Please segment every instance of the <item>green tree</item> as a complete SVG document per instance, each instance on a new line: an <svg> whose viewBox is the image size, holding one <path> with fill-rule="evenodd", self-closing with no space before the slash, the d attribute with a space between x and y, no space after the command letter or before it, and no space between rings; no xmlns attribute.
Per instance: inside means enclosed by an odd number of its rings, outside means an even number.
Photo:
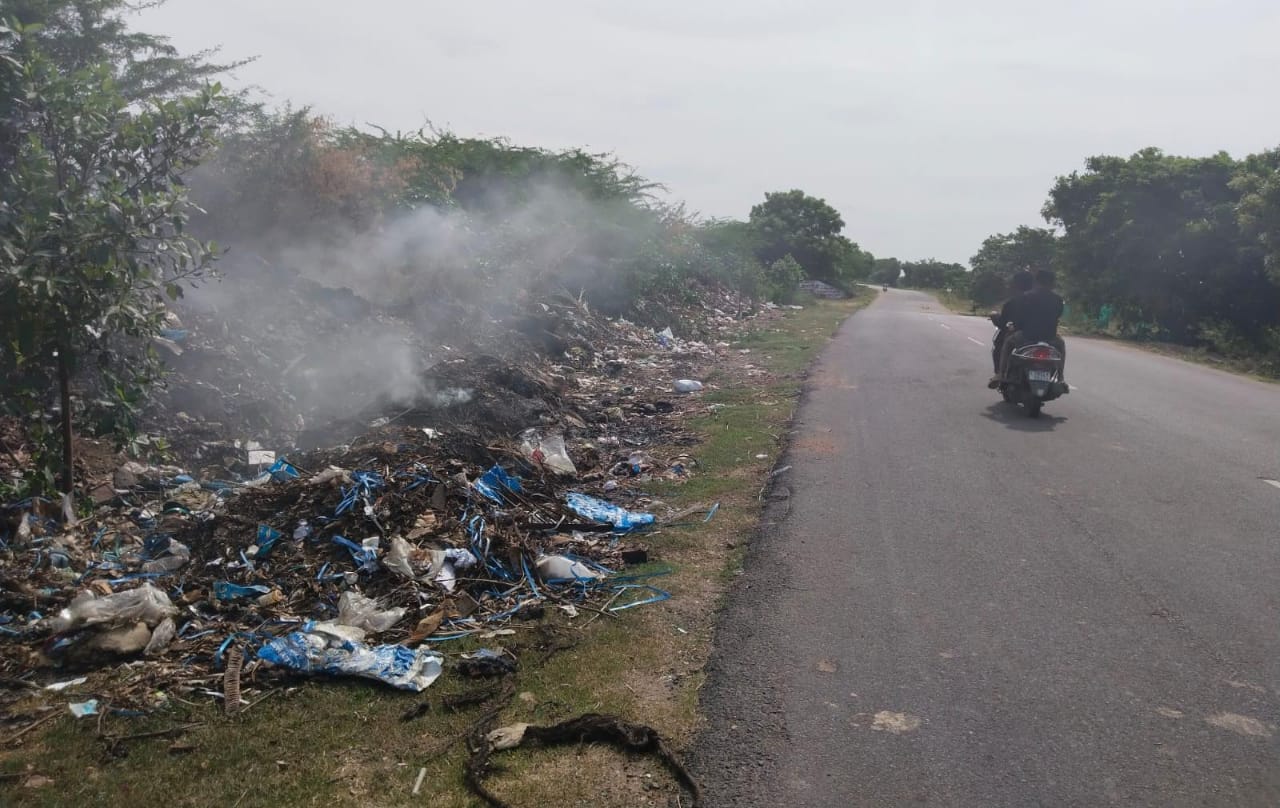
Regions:
<svg viewBox="0 0 1280 808"><path fill-rule="evenodd" d="M872 265L871 274L871 282L886 286L897 286L902 277L902 262L895 258L877 258Z"/></svg>
<svg viewBox="0 0 1280 808"><path fill-rule="evenodd" d="M68 73L46 57L22 27L0 27L0 65L4 132L19 135L10 142L0 176L0 382L5 388L4 406L19 415L47 412L49 390L56 390L61 428L52 431L36 420L36 436L44 449L40 487L53 489L57 455L61 455L61 489L69 495L73 484L73 383L89 391L82 404L108 414L113 424L126 431L140 391L156 379L160 365L150 341L164 325L165 299L181 295L180 282L204 272L213 256L212 248L185 235L188 202L181 177L210 147L218 121L218 87L208 87L194 96L155 102L137 112L116 88L109 67L88 67Z"/></svg>
<svg viewBox="0 0 1280 808"><path fill-rule="evenodd" d="M910 287L936 289L963 287L967 285L967 273L962 265L942 262L933 259L901 263L903 284Z"/></svg>
<svg viewBox="0 0 1280 808"><path fill-rule="evenodd" d="M1262 339L1280 311L1280 289L1266 276L1264 258L1256 243L1243 238L1240 230L1241 188L1240 165L1224 153L1205 158L1175 157L1147 148L1128 158L1107 156L1088 159L1085 172L1059 178L1043 211L1047 219L1063 228L1059 262L1073 297L1091 307L1111 306L1120 319L1150 335L1185 343L1200 342L1204 326L1225 323L1246 339Z"/></svg>
<svg viewBox="0 0 1280 808"><path fill-rule="evenodd" d="M766 193L766 200L750 210L749 221L759 240L757 256L766 267L789 255L802 267L809 278L839 282L855 247L841 233L845 224L839 213L824 200L810 196L799 190Z"/></svg>
<svg viewBox="0 0 1280 808"><path fill-rule="evenodd" d="M114 81L115 91L130 102L170 97L196 92L220 75L245 64L250 60L225 63L213 62L217 48L183 56L165 37L131 30L126 17L141 10L162 5L165 0L7 0L0 18L16 22L26 30L26 35L54 65L67 74L83 70L100 70L105 65Z"/></svg>
<svg viewBox="0 0 1280 808"><path fill-rule="evenodd" d="M970 294L974 301L981 305L992 305L1007 296L1009 283L1014 274L1021 270L1032 270L1054 266L1056 260L1057 238L1053 230L1020 226L1013 233L999 234L988 237L970 261L972 276L970 280Z"/></svg>
<svg viewBox="0 0 1280 808"><path fill-rule="evenodd" d="M768 287L770 300L776 303L789 303L794 300L798 286L805 278L805 271L795 259L788 255L775 261L766 268L765 275Z"/></svg>

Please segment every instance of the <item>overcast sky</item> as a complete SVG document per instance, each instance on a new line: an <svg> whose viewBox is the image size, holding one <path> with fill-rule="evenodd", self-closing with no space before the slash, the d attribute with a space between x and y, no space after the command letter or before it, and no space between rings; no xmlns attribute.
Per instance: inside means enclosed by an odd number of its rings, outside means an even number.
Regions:
<svg viewBox="0 0 1280 808"><path fill-rule="evenodd" d="M1275 0L898 0L487 0L173 0L139 19L137 27L169 36L184 51L222 45L225 57L260 57L237 73L238 83L258 84L276 100L310 105L342 122L414 130L428 120L463 135L503 135L520 144L612 151L704 215L743 217L765 191L797 187L826 199L843 213L849 236L876 255L966 261L987 235L1041 222L1038 211L1055 176L1075 170L1092 153L1128 154L1150 144L1188 155L1226 150L1237 156L1280 145L1280 3Z"/></svg>

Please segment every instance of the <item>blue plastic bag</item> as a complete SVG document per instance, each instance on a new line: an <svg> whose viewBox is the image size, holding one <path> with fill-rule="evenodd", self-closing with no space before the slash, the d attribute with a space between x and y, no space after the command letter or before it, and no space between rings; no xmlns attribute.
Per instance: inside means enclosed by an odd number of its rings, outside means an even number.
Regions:
<svg viewBox="0 0 1280 808"><path fill-rule="evenodd" d="M226 581L216 581L213 586L214 598L220 601L230 601L245 598L257 598L268 594L272 591L270 587L263 585L242 586Z"/></svg>
<svg viewBox="0 0 1280 808"><path fill-rule="evenodd" d="M267 471L276 482L287 482L300 476L300 472L284 458L278 458Z"/></svg>
<svg viewBox="0 0 1280 808"><path fill-rule="evenodd" d="M569 508L584 518L613 525L616 532L627 532L652 525L657 520L653 514L640 512L629 511L611 503L575 492L567 494L566 501Z"/></svg>
<svg viewBox="0 0 1280 808"><path fill-rule="evenodd" d="M522 491L522 486L520 480L508 474L500 466L496 465L491 468L474 483L474 487L483 495L498 504L505 504L504 491L518 493Z"/></svg>
<svg viewBox="0 0 1280 808"><path fill-rule="evenodd" d="M439 677L442 671L443 656L423 648L412 649L399 645L369 646L316 628L314 624L309 623L301 630L275 639L263 646L256 655L260 659L301 673L354 676L380 681L398 689L421 692Z"/></svg>
<svg viewBox="0 0 1280 808"><path fill-rule="evenodd" d="M258 528L256 542L257 550L254 557L258 559L264 559L269 553L276 542L282 538L282 533L265 524L260 524Z"/></svg>

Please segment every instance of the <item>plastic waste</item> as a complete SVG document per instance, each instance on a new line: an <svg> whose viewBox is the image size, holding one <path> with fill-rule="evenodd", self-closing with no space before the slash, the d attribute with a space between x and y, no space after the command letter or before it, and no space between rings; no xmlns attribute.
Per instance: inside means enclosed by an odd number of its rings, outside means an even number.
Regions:
<svg viewBox="0 0 1280 808"><path fill-rule="evenodd" d="M261 559L266 558L277 541L284 535L279 531L265 524L259 524L257 531L256 543L247 550L246 555L252 559Z"/></svg>
<svg viewBox="0 0 1280 808"><path fill-rule="evenodd" d="M350 482L350 472L344 469L335 466L331 466L314 475L306 481L308 486L317 486L326 484L336 480L343 482Z"/></svg>
<svg viewBox="0 0 1280 808"><path fill-rule="evenodd" d="M264 585L253 585L249 586L239 585L226 581L216 581L213 586L214 598L220 601L232 601L245 598L256 599L268 595L272 592L271 587Z"/></svg>
<svg viewBox="0 0 1280 808"><path fill-rule="evenodd" d="M176 625L172 617L167 617L154 629L148 642L143 651L144 656L152 656L163 652L173 640L176 634Z"/></svg>
<svg viewBox="0 0 1280 808"><path fill-rule="evenodd" d="M286 482L299 477L300 473L297 468L292 465L284 458L277 458L267 471L276 482Z"/></svg>
<svg viewBox="0 0 1280 808"><path fill-rule="evenodd" d="M341 625L356 627L375 633L387 631L405 616L407 609L403 607L381 610L377 601L355 591L347 591L341 595L338 606L339 614L336 622Z"/></svg>
<svg viewBox="0 0 1280 808"><path fill-rule="evenodd" d="M687 379L679 379L674 384L675 393L691 393L703 390L703 385L700 381Z"/></svg>
<svg viewBox="0 0 1280 808"><path fill-rule="evenodd" d="M594 580L606 577L604 573L594 569L581 562L562 555L546 555L537 559L535 565L539 578L544 581L587 580Z"/></svg>
<svg viewBox="0 0 1280 808"><path fill-rule="evenodd" d="M517 667L514 661L501 649L482 648L470 653L463 653L457 667L458 672L467 677L475 678L499 676L516 672Z"/></svg>
<svg viewBox="0 0 1280 808"><path fill-rule="evenodd" d="M142 651L149 644L152 634L146 623L140 621L130 625L125 625L114 627L103 627L89 640L87 647L99 651L120 655L131 655Z"/></svg>
<svg viewBox="0 0 1280 808"><path fill-rule="evenodd" d="M518 493L522 491L522 486L519 479L508 474L500 466L495 465L483 474L474 484L475 489L489 499L499 504L505 504L506 500L503 495L503 491Z"/></svg>
<svg viewBox="0 0 1280 808"><path fill-rule="evenodd" d="M379 565L378 554L381 538L376 536L366 538L358 545L343 536L336 535L332 537L332 541L347 548L362 571L373 572L377 570Z"/></svg>
<svg viewBox="0 0 1280 808"><path fill-rule="evenodd" d="M658 339L661 345L668 348L674 340L675 336L671 328L667 327L663 331L658 333Z"/></svg>
<svg viewBox="0 0 1280 808"><path fill-rule="evenodd" d="M577 475L577 469L567 452L563 436L557 433L546 433L536 427L524 431L520 436L520 448L523 455L529 460L537 465L543 466L560 475Z"/></svg>
<svg viewBox="0 0 1280 808"><path fill-rule="evenodd" d="M356 641L342 639L329 632L311 630L315 627L309 623L304 629L275 639L263 646L257 653L258 659L302 673L354 676L380 681L398 689L421 692L439 677L442 671L443 656L423 648L411 649L398 645L368 646Z"/></svg>
<svg viewBox="0 0 1280 808"><path fill-rule="evenodd" d="M471 552L465 549L456 548L442 551L433 551L432 569L437 571L433 580L448 592L453 592L456 584L456 569L467 569L479 563L479 559Z"/></svg>
<svg viewBox="0 0 1280 808"><path fill-rule="evenodd" d="M149 540L146 550L151 559L145 562L141 567L142 573L155 574L166 574L174 572L187 564L190 560L190 549L182 543L167 537L157 537L164 541L153 544Z"/></svg>
<svg viewBox="0 0 1280 808"><path fill-rule="evenodd" d="M405 538L397 536L391 539L390 548L383 563L387 569L400 576L407 579L412 579L416 577L412 566L411 559L413 548Z"/></svg>
<svg viewBox="0 0 1280 808"><path fill-rule="evenodd" d="M96 699L91 699L87 701L76 703L69 703L68 707L73 716L78 719L88 716L97 715L99 711L99 701Z"/></svg>
<svg viewBox="0 0 1280 808"><path fill-rule="evenodd" d="M80 592L60 614L58 620L63 630L79 626L112 623L120 624L142 622L150 626L156 626L167 617L175 616L178 612L166 594L149 583L145 583L136 589L100 596L90 591Z"/></svg>
<svg viewBox="0 0 1280 808"><path fill-rule="evenodd" d="M308 521L304 519L299 521L292 535L294 541L303 541L309 538L311 534L311 527Z"/></svg>
<svg viewBox="0 0 1280 808"><path fill-rule="evenodd" d="M573 491L566 496L566 502L569 508L580 516L594 521L612 524L615 528L615 532L625 532L652 525L655 521L655 515L648 513L629 511L611 503Z"/></svg>

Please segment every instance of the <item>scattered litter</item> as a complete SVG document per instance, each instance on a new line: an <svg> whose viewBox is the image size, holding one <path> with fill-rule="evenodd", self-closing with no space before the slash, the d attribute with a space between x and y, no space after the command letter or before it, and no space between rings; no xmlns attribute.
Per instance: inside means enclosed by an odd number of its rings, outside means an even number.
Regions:
<svg viewBox="0 0 1280 808"><path fill-rule="evenodd" d="M617 532L626 532L651 525L656 521L653 514L629 511L602 500L579 493L574 492L566 495L566 503L571 510L584 518L613 525Z"/></svg>
<svg viewBox="0 0 1280 808"><path fill-rule="evenodd" d="M73 716L78 719L88 716L97 715L99 711L99 702L96 698L84 702L70 703L68 706Z"/></svg>
<svg viewBox="0 0 1280 808"><path fill-rule="evenodd" d="M48 684L43 689L49 691L59 692L68 688L81 685L87 683L88 677L79 677L79 678Z"/></svg>
<svg viewBox="0 0 1280 808"><path fill-rule="evenodd" d="M301 673L361 677L377 680L399 689L421 692L436 680L442 672L443 656L425 649L411 649L398 645L368 646L315 624L308 624L304 629L275 639L263 646L257 653L258 659Z"/></svg>
<svg viewBox="0 0 1280 808"><path fill-rule="evenodd" d="M700 391L704 388L702 382L696 380L684 379L679 379L674 384L674 390L678 393L691 393Z"/></svg>
<svg viewBox="0 0 1280 808"><path fill-rule="evenodd" d="M517 668L515 662L503 651L499 649L480 649L474 652L462 654L457 667L461 674L470 678L478 678L500 676L515 672Z"/></svg>
<svg viewBox="0 0 1280 808"><path fill-rule="evenodd" d="M545 467L557 474L576 477L578 471L568 454L563 436L557 433L547 433L537 428L530 428L520 435L520 449L525 457L536 465Z"/></svg>

